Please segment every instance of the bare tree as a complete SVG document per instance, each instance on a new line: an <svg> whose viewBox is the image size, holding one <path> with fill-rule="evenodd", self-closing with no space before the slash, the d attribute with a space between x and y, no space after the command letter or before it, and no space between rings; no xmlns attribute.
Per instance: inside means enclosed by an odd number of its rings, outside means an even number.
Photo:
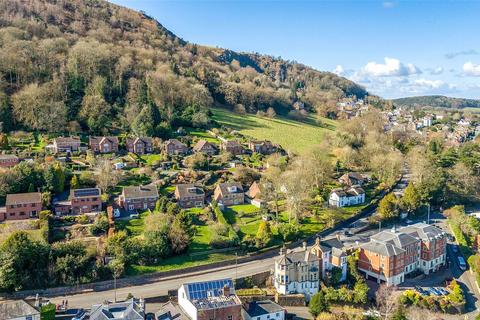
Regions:
<svg viewBox="0 0 480 320"><path fill-rule="evenodd" d="M379 288L376 293L376 301L377 307L381 314L384 319L389 319L397 307L398 299L397 294L397 288L393 286L389 286L385 284L381 284Z"/></svg>
<svg viewBox="0 0 480 320"><path fill-rule="evenodd" d="M118 171L114 170L112 162L105 159L101 159L98 163L95 170L95 177L97 184L102 190L103 192L107 192L107 190L111 188L116 186L119 181L120 177Z"/></svg>

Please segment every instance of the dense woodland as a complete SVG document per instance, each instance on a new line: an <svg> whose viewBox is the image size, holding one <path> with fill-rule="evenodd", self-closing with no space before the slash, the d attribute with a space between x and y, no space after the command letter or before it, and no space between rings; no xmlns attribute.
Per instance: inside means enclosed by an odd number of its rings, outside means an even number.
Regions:
<svg viewBox="0 0 480 320"><path fill-rule="evenodd" d="M367 91L350 81L327 72L320 72L300 64L265 55L240 53L188 43L174 35L149 16L100 0L36 0L30 1L12 0L0 2L0 122L4 131L18 129L72 133L80 132L99 133L129 132L164 137L174 128L181 126L201 127L210 124L209 107L216 105L249 112L265 111L271 106L279 113L288 111L295 102L303 102L307 109L314 110L334 106L339 98L350 96L364 97Z"/></svg>
<svg viewBox="0 0 480 320"><path fill-rule="evenodd" d="M424 96L408 97L404 98L394 99L393 102L396 106L415 107L423 107L428 106L436 108L452 108L456 109L469 108L480 108L480 100L460 98L456 98L443 96L434 95L432 96Z"/></svg>

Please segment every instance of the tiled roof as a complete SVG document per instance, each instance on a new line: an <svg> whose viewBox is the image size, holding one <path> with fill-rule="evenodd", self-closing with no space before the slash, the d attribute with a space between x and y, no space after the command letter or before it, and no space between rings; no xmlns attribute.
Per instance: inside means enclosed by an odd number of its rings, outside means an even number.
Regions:
<svg viewBox="0 0 480 320"><path fill-rule="evenodd" d="M16 301L9 301L0 303L0 320L7 320L24 318L28 316L40 315L40 312L26 302L22 300L18 300Z"/></svg>
<svg viewBox="0 0 480 320"><path fill-rule="evenodd" d="M398 255L405 252L405 250L398 247L390 243L386 243L378 241L373 240L369 242L362 245L361 246L363 249L379 254L383 256L393 256Z"/></svg>
<svg viewBox="0 0 480 320"><path fill-rule="evenodd" d="M123 188L123 195L127 198L139 198L154 197L158 197L158 190L156 186L154 185L146 185L144 186L128 186Z"/></svg>
<svg viewBox="0 0 480 320"><path fill-rule="evenodd" d="M195 145L193 148L193 150L197 152L202 151L203 148L206 147L210 147L216 149L215 145L205 140L199 140Z"/></svg>
<svg viewBox="0 0 480 320"><path fill-rule="evenodd" d="M104 139L108 141L113 144L118 144L118 137L114 136L90 136L89 139L90 143L101 143Z"/></svg>
<svg viewBox="0 0 480 320"><path fill-rule="evenodd" d="M12 205L25 204L36 203L40 203L42 202L41 193L37 192L32 192L34 193L25 193L11 194L7 194L6 200L6 204L7 206Z"/></svg>
<svg viewBox="0 0 480 320"><path fill-rule="evenodd" d="M201 188L196 186L193 184L177 184L176 187L178 191L180 197L183 197L193 195L200 195L204 194L204 192Z"/></svg>
<svg viewBox="0 0 480 320"><path fill-rule="evenodd" d="M232 194L243 193L243 188L240 182L228 182L226 183L221 183L220 182L219 187L223 195L228 194ZM235 191L233 191L231 190L235 189Z"/></svg>

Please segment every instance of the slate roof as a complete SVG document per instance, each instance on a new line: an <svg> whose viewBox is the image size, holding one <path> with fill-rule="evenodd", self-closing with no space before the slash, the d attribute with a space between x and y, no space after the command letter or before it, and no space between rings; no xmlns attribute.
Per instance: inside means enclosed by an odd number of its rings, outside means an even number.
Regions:
<svg viewBox="0 0 480 320"><path fill-rule="evenodd" d="M301 250L303 251L290 252L282 255L277 259L277 263L281 265L287 265L295 263L304 262L311 262L318 261L318 257L313 253L308 250Z"/></svg>
<svg viewBox="0 0 480 320"><path fill-rule="evenodd" d="M186 316L178 305L170 301L170 302L166 303L160 307L159 311L157 311L155 315L157 320L189 320L188 316Z"/></svg>
<svg viewBox="0 0 480 320"><path fill-rule="evenodd" d="M261 301L254 301L248 304L246 308L245 307L245 312L252 318L279 312L284 312L284 308L274 302L270 300L265 300Z"/></svg>
<svg viewBox="0 0 480 320"><path fill-rule="evenodd" d="M394 256L406 252L406 250L400 248L390 243L386 243L372 240L374 241L369 242L362 245L360 247L364 249L372 252L377 253L383 256Z"/></svg>
<svg viewBox="0 0 480 320"><path fill-rule="evenodd" d="M189 196L193 194L196 195L200 195L204 194L204 192L202 188L196 186L193 184L178 184L176 186L179 196L182 198L186 196Z"/></svg>
<svg viewBox="0 0 480 320"><path fill-rule="evenodd" d="M40 315L40 312L23 300L19 300L15 301L9 301L0 303L0 320L9 320L23 317L36 315Z"/></svg>
<svg viewBox="0 0 480 320"><path fill-rule="evenodd" d="M123 194L126 198L130 199L137 198L145 198L158 197L158 190L156 186L154 185L147 185L143 186L128 186L123 188Z"/></svg>
<svg viewBox="0 0 480 320"><path fill-rule="evenodd" d="M139 141L143 142L145 144L152 144L152 138L150 137L127 137L126 140L126 144L135 144Z"/></svg>
<svg viewBox="0 0 480 320"><path fill-rule="evenodd" d="M74 144L79 143L81 142L79 137L57 137L56 139L55 137L53 141L57 143L58 144Z"/></svg>
<svg viewBox="0 0 480 320"><path fill-rule="evenodd" d="M404 248L409 245L410 245L419 241L413 236L409 234L405 233L403 229L402 228L399 232L385 231L383 231L372 236L371 239L378 241L381 241L390 243L400 248Z"/></svg>
<svg viewBox="0 0 480 320"><path fill-rule="evenodd" d="M100 196L101 194L100 188L82 188L80 189L72 189L70 194L70 198L87 198L91 197Z"/></svg>
<svg viewBox="0 0 480 320"><path fill-rule="evenodd" d="M93 305L92 306L90 314L90 320L144 320L145 316L145 313L143 309L140 305L138 300L132 299L124 302L113 303L109 304Z"/></svg>
<svg viewBox="0 0 480 320"><path fill-rule="evenodd" d="M30 193L25 193L11 194L7 194L6 200L6 204L7 206L12 205L25 204L36 203L40 203L42 202L41 193L37 192L34 192Z"/></svg>
<svg viewBox="0 0 480 320"><path fill-rule="evenodd" d="M422 223L418 223L402 228L400 231L408 234L414 237L417 237L423 240L428 241L432 240L439 237L443 237L445 233L440 229L434 226L428 224Z"/></svg>

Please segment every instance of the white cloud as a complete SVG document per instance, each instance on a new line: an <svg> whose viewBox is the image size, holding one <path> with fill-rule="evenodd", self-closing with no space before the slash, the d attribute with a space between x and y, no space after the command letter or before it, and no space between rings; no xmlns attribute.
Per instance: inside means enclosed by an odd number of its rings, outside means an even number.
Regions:
<svg viewBox="0 0 480 320"><path fill-rule="evenodd" d="M365 75L373 77L382 77L395 76L400 77L418 74L422 73L420 69L416 66L410 63L406 64L403 63L399 60L394 58L384 57L384 64L380 63L370 62L366 64L362 71Z"/></svg>
<svg viewBox="0 0 480 320"><path fill-rule="evenodd" d="M468 76L480 76L480 66L479 64L475 64L469 61L470 62L466 62L463 66L463 75Z"/></svg>
<svg viewBox="0 0 480 320"><path fill-rule="evenodd" d="M342 75L343 75L345 71L342 65L337 65L333 71L333 73L334 73L341 76Z"/></svg>
<svg viewBox="0 0 480 320"><path fill-rule="evenodd" d="M433 75L439 75L443 73L444 72L444 68L442 67L436 67L438 68L430 69L430 74Z"/></svg>
<svg viewBox="0 0 480 320"><path fill-rule="evenodd" d="M384 1L382 4L383 8L389 9L395 7L395 3L391 1Z"/></svg>
<svg viewBox="0 0 480 320"><path fill-rule="evenodd" d="M456 58L457 56L468 55L477 55L479 54L476 50L472 49L468 49L470 50L466 50L455 52L453 52L445 54L445 58L450 59Z"/></svg>

